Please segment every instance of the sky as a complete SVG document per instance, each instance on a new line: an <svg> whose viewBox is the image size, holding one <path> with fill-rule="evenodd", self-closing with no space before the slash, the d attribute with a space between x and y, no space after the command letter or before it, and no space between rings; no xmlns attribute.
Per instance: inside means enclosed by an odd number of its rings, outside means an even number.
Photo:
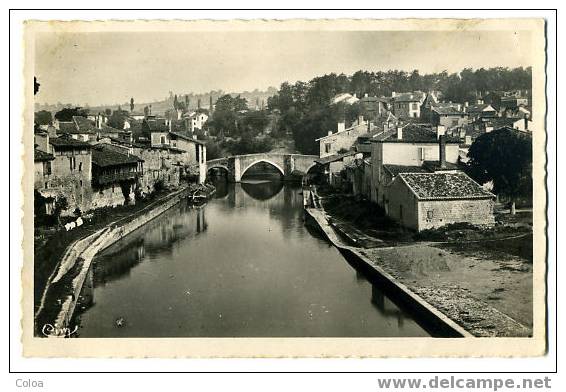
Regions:
<svg viewBox="0 0 566 392"><path fill-rule="evenodd" d="M308 80L331 72L351 74L358 70L376 71L394 69L409 71L417 69L421 74L440 71L458 72L464 68L531 66L531 34L525 31L429 31L280 31L232 32L218 31L214 32L149 32L37 33L35 73L41 86L35 102L54 104L58 102L92 106L128 102L131 96L139 103L165 99L170 90L178 94L191 93L203 93L213 90L232 92L263 90L270 86L278 87L284 81Z"/></svg>

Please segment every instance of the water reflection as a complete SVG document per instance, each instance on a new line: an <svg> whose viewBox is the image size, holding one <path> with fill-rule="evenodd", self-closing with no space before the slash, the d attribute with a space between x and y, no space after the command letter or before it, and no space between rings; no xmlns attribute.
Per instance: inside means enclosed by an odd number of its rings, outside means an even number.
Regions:
<svg viewBox="0 0 566 392"><path fill-rule="evenodd" d="M271 199L277 195L283 188L283 182L279 181L269 181L264 183L258 183L242 182L241 185L242 190L249 196L256 200L267 200Z"/></svg>
<svg viewBox="0 0 566 392"><path fill-rule="evenodd" d="M315 229L304 226L301 189L297 185L268 183L219 185L215 199L200 209L181 203L103 252L94 261L90 286L85 286L76 320L80 326L79 337L158 337L169 336L237 337L298 336L428 336L423 329L350 265L337 250L326 242ZM118 318L125 320L119 329L114 322ZM217 196L227 193L225 199Z"/></svg>

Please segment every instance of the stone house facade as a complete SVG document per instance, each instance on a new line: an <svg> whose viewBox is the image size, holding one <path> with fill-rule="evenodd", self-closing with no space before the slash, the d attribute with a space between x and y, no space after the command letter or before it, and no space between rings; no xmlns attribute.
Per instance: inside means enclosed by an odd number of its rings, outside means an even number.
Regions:
<svg viewBox="0 0 566 392"><path fill-rule="evenodd" d="M135 204L135 194L138 178L143 174L143 160L132 154L119 152L107 145L103 143L93 147L92 152L92 197L91 208L112 207L127 204Z"/></svg>
<svg viewBox="0 0 566 392"><path fill-rule="evenodd" d="M319 142L319 156L322 158L338 154L346 150L350 150L360 136L365 135L374 128L371 123L368 130L368 121L365 121L361 115L356 122L351 127L347 128L345 127L345 123L343 122L337 124L337 132L329 131L327 136L315 140Z"/></svg>
<svg viewBox="0 0 566 392"><path fill-rule="evenodd" d="M495 200L495 195L485 190L463 172L437 172L433 173L402 173L396 176L388 190L388 202L387 215L405 227L418 231L437 228L445 225L457 223L467 223L479 226L492 226L495 222L493 212Z"/></svg>
<svg viewBox="0 0 566 392"><path fill-rule="evenodd" d="M74 214L75 210L86 211L90 208L91 192L90 184L92 179L91 168L92 163L91 144L74 139L67 135L56 138L48 138L49 151L46 152L54 157L50 162L50 172L45 166L42 175L41 183L36 176L35 184L43 197L54 200L65 198L69 207L62 212L62 216Z"/></svg>
<svg viewBox="0 0 566 392"><path fill-rule="evenodd" d="M419 91L407 93L397 93L393 92L391 99L391 108L395 116L398 118L406 119L407 118L420 118L421 114L421 106L426 98L426 94Z"/></svg>
<svg viewBox="0 0 566 392"><path fill-rule="evenodd" d="M434 129L420 125L408 124L408 125L377 135L372 139L371 169L372 173L371 186L371 200L384 208L386 207L384 203L387 188L391 183L394 177L401 172L417 170L428 170L422 166L428 162L437 162L443 159L445 163L452 167L457 164L459 156L459 138L447 138L444 148L444 156L441 158L441 147L439 141L440 136L444 136L442 127Z"/></svg>

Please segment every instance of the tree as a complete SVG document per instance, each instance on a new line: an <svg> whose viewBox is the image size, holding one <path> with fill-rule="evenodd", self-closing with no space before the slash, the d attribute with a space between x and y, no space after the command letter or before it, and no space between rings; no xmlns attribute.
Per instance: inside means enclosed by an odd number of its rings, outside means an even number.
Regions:
<svg viewBox="0 0 566 392"><path fill-rule="evenodd" d="M108 120L108 125L114 128L119 129L123 129L127 115L127 114L123 112L119 107L117 111L116 109L111 115Z"/></svg>
<svg viewBox="0 0 566 392"><path fill-rule="evenodd" d="M105 114L108 116L110 116L112 112L111 109L107 108L105 110Z"/></svg>
<svg viewBox="0 0 566 392"><path fill-rule="evenodd" d="M149 108L150 107L146 106L144 108L144 115L146 118L149 114Z"/></svg>
<svg viewBox="0 0 566 392"><path fill-rule="evenodd" d="M515 199L519 196L532 197L532 140L530 136L509 128L502 128L482 135L476 139L470 147L468 154L469 159L468 166L468 173L479 183L493 181L495 193L509 197L511 201L511 213L515 214Z"/></svg>
<svg viewBox="0 0 566 392"><path fill-rule="evenodd" d="M135 106L134 103L134 99L133 96L130 100L130 111L133 112Z"/></svg>
<svg viewBox="0 0 566 392"><path fill-rule="evenodd" d="M207 159L210 160L219 158L223 156L222 151L218 143L211 140L208 140L206 144Z"/></svg>
<svg viewBox="0 0 566 392"><path fill-rule="evenodd" d="M73 108L64 108L61 110L55 113L55 119L56 119L63 122L68 122L72 121L74 116L80 116L84 117L88 116L89 111L88 109L84 109L80 107L75 107Z"/></svg>
<svg viewBox="0 0 566 392"><path fill-rule="evenodd" d="M179 103L176 93L174 96L173 106L175 110L176 108L176 111L179 107Z"/></svg>
<svg viewBox="0 0 566 392"><path fill-rule="evenodd" d="M34 123L38 125L50 125L52 122L52 113L48 111L44 110L40 110L42 111L35 112L34 115Z"/></svg>

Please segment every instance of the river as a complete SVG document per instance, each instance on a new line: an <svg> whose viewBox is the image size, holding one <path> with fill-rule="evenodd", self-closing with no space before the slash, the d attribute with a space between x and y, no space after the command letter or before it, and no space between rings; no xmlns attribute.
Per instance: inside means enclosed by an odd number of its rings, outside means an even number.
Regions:
<svg viewBox="0 0 566 392"><path fill-rule="evenodd" d="M430 336L425 330L344 259L340 252L303 223L301 186L277 181L234 184L219 181L215 197L199 209L183 202L105 250L94 260L82 293L75 320L79 326L78 337L365 337Z"/></svg>

